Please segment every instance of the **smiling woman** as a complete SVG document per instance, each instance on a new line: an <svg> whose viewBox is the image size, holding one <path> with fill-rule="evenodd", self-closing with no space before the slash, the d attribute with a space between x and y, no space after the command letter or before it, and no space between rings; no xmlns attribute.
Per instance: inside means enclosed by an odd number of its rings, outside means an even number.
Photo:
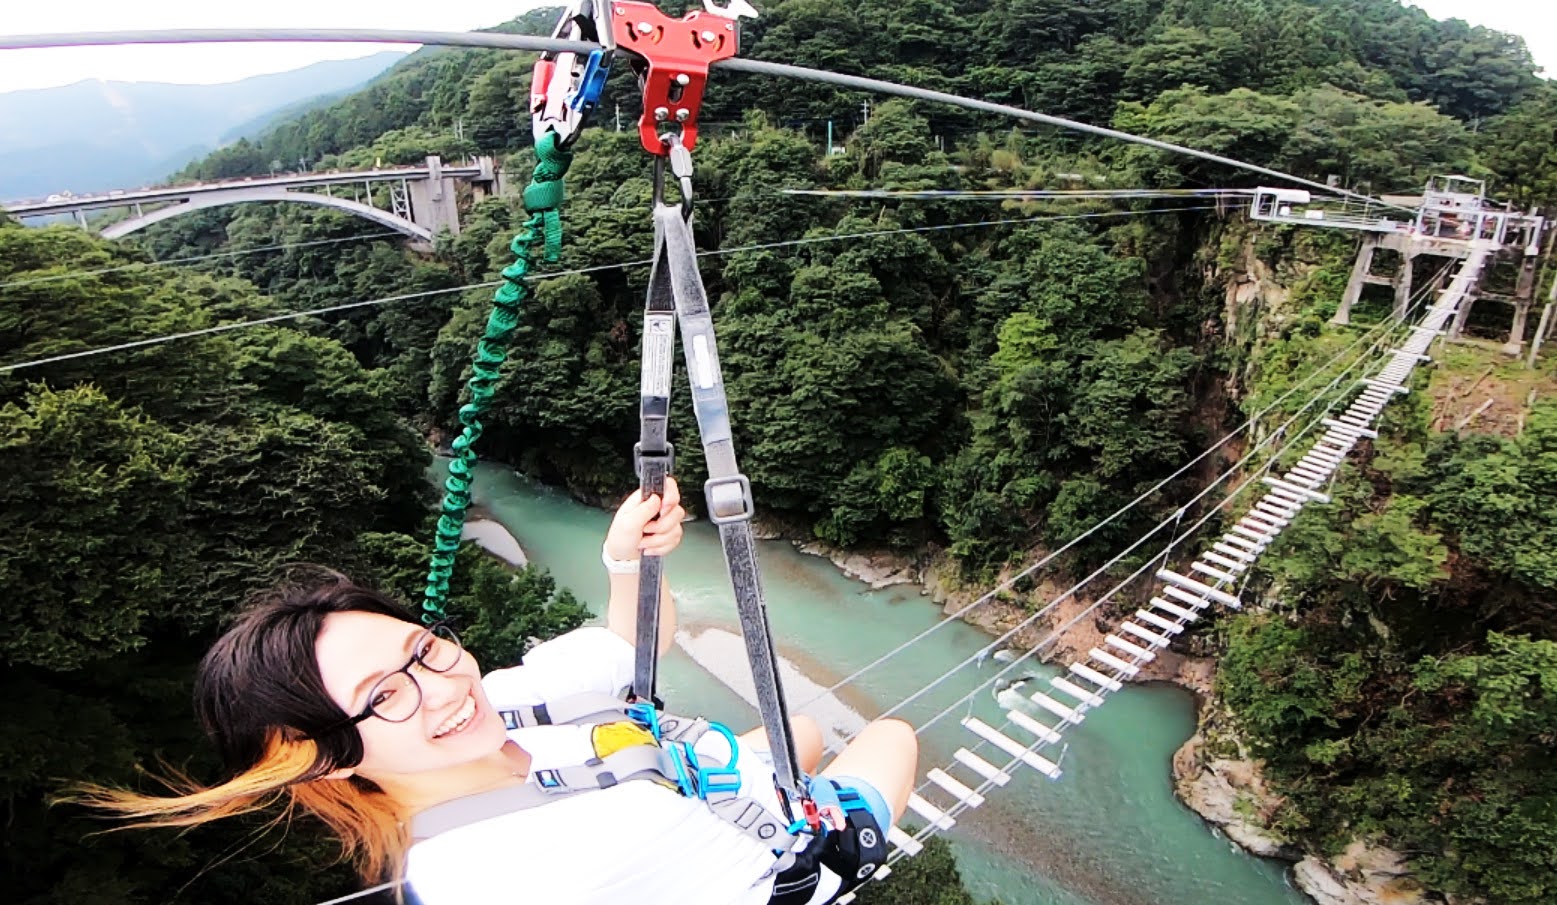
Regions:
<svg viewBox="0 0 1557 905"><path fill-rule="evenodd" d="M662 714L653 706L621 699L633 673L639 557L669 555L681 543L683 513L675 480L667 477L664 498L633 493L619 507L601 551L611 585L606 627L579 629L531 649L521 665L484 674L448 624L422 625L406 607L338 576L310 586L281 588L243 614L203 658L196 685L196 710L232 777L209 788L176 776L168 798L92 786L78 791L78 800L146 826L191 826L284 803L280 821L302 808L328 824L367 882L406 880L424 905L535 900L557 905L605 905L632 897L647 905L822 905L864 881L885 857L885 835L907 804L918 746L908 725L888 720L867 727L820 775L821 737L814 723L798 719L793 727L800 763L810 775L806 795L829 819L794 822L802 803L790 801L776 788L762 730L737 737L719 725ZM675 606L663 593L661 652L675 635ZM699 882L692 892L676 876L693 856L700 860ZM518 888L509 881L515 860L537 867Z"/></svg>

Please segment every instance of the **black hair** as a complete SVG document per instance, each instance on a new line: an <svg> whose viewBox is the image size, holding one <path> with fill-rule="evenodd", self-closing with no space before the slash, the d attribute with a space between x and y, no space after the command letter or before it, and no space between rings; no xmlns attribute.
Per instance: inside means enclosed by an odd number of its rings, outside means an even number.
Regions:
<svg viewBox="0 0 1557 905"><path fill-rule="evenodd" d="M199 667L194 690L195 707L203 728L217 748L225 767L235 775L255 767L266 755L278 729L289 740L314 739L320 753L311 778L360 764L364 753L361 736L326 690L316 655L316 641L328 614L355 611L381 615L420 626L417 616L392 598L330 572L325 579L278 587L249 606L206 654Z"/></svg>

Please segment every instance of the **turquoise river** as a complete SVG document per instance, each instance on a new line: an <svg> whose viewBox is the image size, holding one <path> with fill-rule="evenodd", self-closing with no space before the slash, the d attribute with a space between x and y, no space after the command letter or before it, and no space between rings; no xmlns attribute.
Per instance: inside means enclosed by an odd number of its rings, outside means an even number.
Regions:
<svg viewBox="0 0 1557 905"><path fill-rule="evenodd" d="M1193 731L1194 703L1188 692L1165 686L1128 687L1069 733L1059 782L1023 768L981 808L964 813L950 834L965 880L977 897L1015 905L1301 905L1309 900L1288 885L1282 865L1249 856L1213 832L1172 795L1170 757ZM785 541L762 542L764 583L776 645L788 668L784 676L792 710L813 714L830 734L849 730L916 692L988 644L988 635L957 621L831 695L813 702L819 692L944 618L915 585L876 591L842 574L826 559L801 554ZM701 713L742 730L757 723L721 553L711 524L690 522L682 548L667 562L671 585L682 604L678 645L662 665L661 695L679 711ZM474 499L516 537L529 557L599 612L606 586L598 555L609 516L497 466L481 465ZM1001 712L990 690L983 688L924 733L921 770L946 765L955 747L978 742L957 720L969 711L998 726ZM917 726L983 685L1004 665L992 659L961 670L902 714Z"/></svg>

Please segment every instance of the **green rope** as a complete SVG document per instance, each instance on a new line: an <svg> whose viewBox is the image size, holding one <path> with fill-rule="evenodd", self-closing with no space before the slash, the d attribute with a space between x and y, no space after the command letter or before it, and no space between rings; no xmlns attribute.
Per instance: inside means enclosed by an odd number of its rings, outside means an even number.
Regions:
<svg viewBox="0 0 1557 905"><path fill-rule="evenodd" d="M533 294L525 280L534 262L534 247L539 238L545 262L555 262L560 256L562 232L558 210L565 197L563 178L571 162L571 153L559 147L555 135L548 133L536 146L538 161L522 198L530 217L509 245L517 260L501 272L505 282L497 289L485 332L478 344L473 362L473 373L468 382L470 400L457 412L463 431L451 444L454 457L450 461L423 603L423 621L429 623L445 618L447 598L468 505L476 456L473 446L484 430L479 419L490 405L506 355L506 346L519 320L519 306Z"/></svg>

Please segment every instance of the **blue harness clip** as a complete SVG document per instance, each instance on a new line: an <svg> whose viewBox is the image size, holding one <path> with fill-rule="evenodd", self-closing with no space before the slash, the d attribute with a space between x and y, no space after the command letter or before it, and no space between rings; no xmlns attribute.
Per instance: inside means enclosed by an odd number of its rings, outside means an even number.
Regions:
<svg viewBox="0 0 1557 905"><path fill-rule="evenodd" d="M610 70L604 51L597 50L590 53L583 73L576 88L567 99L568 106L585 117L591 114L597 106L602 95Z"/></svg>

